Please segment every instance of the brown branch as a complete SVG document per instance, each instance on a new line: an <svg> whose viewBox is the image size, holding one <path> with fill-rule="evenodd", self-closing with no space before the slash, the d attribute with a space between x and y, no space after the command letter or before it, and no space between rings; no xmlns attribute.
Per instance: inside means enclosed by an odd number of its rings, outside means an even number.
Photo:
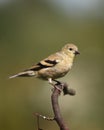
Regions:
<svg viewBox="0 0 104 130"><path fill-rule="evenodd" d="M60 130L69 130L69 129L63 119L61 114L59 105L58 100L59 94L60 96L61 91L56 88L59 88L65 90L63 89L67 87L66 84L56 84L54 87L53 94L52 92L51 98L53 110L55 117L55 119L60 128ZM66 92L67 94L67 91Z"/></svg>
<svg viewBox="0 0 104 130"><path fill-rule="evenodd" d="M64 121L64 119L63 119L61 114L59 105L58 100L59 97L62 91L63 91L63 94L66 95L68 94L73 96L73 95L77 94L74 92L76 91L72 89L68 89L68 85L65 83L58 82L58 83L54 85L54 87L51 97L52 105L54 114L54 118L47 117L40 114L36 113L33 115L37 116L38 122L38 130L40 130L39 125L39 117L41 117L43 119L50 121L54 121L55 120L59 126L60 128L60 130L70 130Z"/></svg>

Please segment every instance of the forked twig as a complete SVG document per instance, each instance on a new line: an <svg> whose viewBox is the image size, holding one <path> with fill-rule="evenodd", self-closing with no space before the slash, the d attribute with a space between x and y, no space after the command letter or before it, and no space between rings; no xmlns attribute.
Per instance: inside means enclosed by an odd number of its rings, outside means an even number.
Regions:
<svg viewBox="0 0 104 130"><path fill-rule="evenodd" d="M38 122L37 121L38 126L38 130L43 130L39 128L39 117L40 117L46 120L50 121L54 121L55 120L59 126L60 128L60 130L69 130L69 129L65 122L64 123L64 119L62 117L58 101L58 99L61 93L63 90L63 94L65 95L70 94L68 95L72 95L72 96L76 94L75 92L76 91L72 89L68 89L68 85L66 83L62 83L58 84L55 84L54 89L52 92L51 98L52 106L54 114L54 118L47 117L37 113L34 114L37 116ZM60 91L61 89L62 91ZM57 89L58 88L60 89Z"/></svg>
<svg viewBox="0 0 104 130"><path fill-rule="evenodd" d="M56 87L56 86L60 88L61 90L63 88L63 92L65 92L64 94L67 94L69 92L67 90L69 89L67 89L64 91L65 88L67 88L67 85L64 83L60 83L62 84L56 84L53 92L51 96L52 105L54 114L55 115L55 119L60 128L60 130L69 130L69 129L63 119L61 114L59 105L58 100L59 94L60 96L61 91L59 91Z"/></svg>

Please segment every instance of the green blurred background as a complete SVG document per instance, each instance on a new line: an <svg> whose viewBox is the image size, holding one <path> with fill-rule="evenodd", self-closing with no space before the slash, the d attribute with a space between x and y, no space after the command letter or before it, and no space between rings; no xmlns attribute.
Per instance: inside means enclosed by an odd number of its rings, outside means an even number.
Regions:
<svg viewBox="0 0 104 130"><path fill-rule="evenodd" d="M75 43L79 48L81 55L76 58L73 68L69 74L60 80L68 83L70 87L75 89L77 93L74 97L61 95L59 100L62 113L64 118L71 130L104 130L104 80L103 76L104 68L104 6L104 0L57 0L27 0L23 1L9 0L0 0L0 67L0 130L36 130L36 120L32 114L36 112L49 116L53 115L50 96L51 94L51 87L46 81L42 81L38 79L32 78L18 78L9 80L8 77L29 67L43 58L54 52L58 50L65 44L69 42ZM55 122L48 122L41 119L41 128L45 130L53 130L59 129Z"/></svg>

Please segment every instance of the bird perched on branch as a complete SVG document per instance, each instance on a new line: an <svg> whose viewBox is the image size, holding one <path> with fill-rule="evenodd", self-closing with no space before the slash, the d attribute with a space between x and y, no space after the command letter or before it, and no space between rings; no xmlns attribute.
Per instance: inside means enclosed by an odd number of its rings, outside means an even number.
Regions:
<svg viewBox="0 0 104 130"><path fill-rule="evenodd" d="M54 82L52 81L58 82L60 82L55 79L65 76L68 72L69 72L73 64L74 57L78 54L80 54L76 45L72 44L66 44L61 50L40 61L40 62L29 68L21 72L16 74L16 75L11 76L8 78L23 77L33 77L33 76L41 79L48 80L50 84L54 85Z"/></svg>

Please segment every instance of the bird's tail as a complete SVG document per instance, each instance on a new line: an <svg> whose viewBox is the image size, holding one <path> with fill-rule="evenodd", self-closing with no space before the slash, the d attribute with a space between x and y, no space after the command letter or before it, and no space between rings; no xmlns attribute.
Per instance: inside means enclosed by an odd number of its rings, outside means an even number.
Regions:
<svg viewBox="0 0 104 130"><path fill-rule="evenodd" d="M31 77L36 75L36 73L35 72L31 70L26 70L28 71L21 72L15 75L9 77L11 80L11 78L20 77Z"/></svg>

